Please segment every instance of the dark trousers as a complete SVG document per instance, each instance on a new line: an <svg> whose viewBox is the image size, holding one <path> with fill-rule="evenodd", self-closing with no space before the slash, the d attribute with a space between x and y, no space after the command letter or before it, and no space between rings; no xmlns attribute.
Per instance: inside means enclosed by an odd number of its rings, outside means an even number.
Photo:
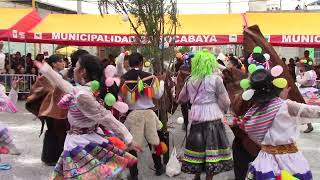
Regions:
<svg viewBox="0 0 320 180"><path fill-rule="evenodd" d="M66 136L66 132L68 129L68 124L67 120L56 120L49 118L45 119L45 121L47 125L47 129L44 136L42 153L41 158L41 160L45 163L56 163L59 159L63 151L65 138Z"/></svg>
<svg viewBox="0 0 320 180"><path fill-rule="evenodd" d="M189 103L185 103L181 104L181 112L184 119L184 127L187 128L188 126L188 115L189 107Z"/></svg>
<svg viewBox="0 0 320 180"><path fill-rule="evenodd" d="M245 180L246 174L247 176L248 167L250 162L253 162L256 157L252 155L248 152L246 150L243 146L243 145L239 139L235 138L232 145L233 154L234 166L234 172L236 180Z"/></svg>
<svg viewBox="0 0 320 180"><path fill-rule="evenodd" d="M153 153L152 156L153 161L154 163L154 167L156 170L159 169L163 168L162 162L162 158L161 156L157 156L157 155ZM130 168L130 175L131 177L135 177L138 176L138 167L136 163L135 165ZM158 131L158 135L160 139L160 141L163 141L164 133L162 131ZM133 150L130 150L129 153L136 157L138 157L137 154L137 152ZM150 144L148 144L150 151L152 151L152 145Z"/></svg>

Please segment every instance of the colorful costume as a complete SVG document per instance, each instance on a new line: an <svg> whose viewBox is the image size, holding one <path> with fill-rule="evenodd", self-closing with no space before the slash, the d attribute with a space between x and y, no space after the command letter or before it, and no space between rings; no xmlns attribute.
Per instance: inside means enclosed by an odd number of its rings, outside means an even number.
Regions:
<svg viewBox="0 0 320 180"><path fill-rule="evenodd" d="M189 123L190 131L186 143L186 147L182 165L182 171L187 173L198 174L205 170L207 175L214 175L222 172L231 170L233 165L230 148L222 118L224 117L224 113L228 111L230 104L230 100L221 78L221 77L212 72L217 70L218 66L214 56L205 50L204 51L196 53L194 58L192 60L192 65L191 76L185 84L179 96L179 102L185 102L189 101L192 104L189 116Z"/></svg>
<svg viewBox="0 0 320 180"><path fill-rule="evenodd" d="M16 91L13 89L11 89L11 90L8 97L5 93L5 88L4 86L0 84L0 112L14 113L18 112L17 111L16 103L18 99L18 95ZM20 154L13 143L12 137L10 135L8 129L4 124L0 124L0 154L13 154L17 155Z"/></svg>
<svg viewBox="0 0 320 180"><path fill-rule="evenodd" d="M132 142L132 136L121 122L117 121L112 115L112 113L104 108L94 97L89 87L90 83L85 86L73 86L66 81L64 81L60 75L55 72L46 64L39 70L49 81L57 86L66 93L60 101L59 104L60 108L68 109L68 118L70 125L70 130L67 135L64 146L64 150L55 168L54 172L53 179L78 179L95 179L112 178L116 176L126 168L136 163L137 159L130 154L117 148L104 136L102 131L98 127L98 123L113 131L114 133L128 144Z"/></svg>
<svg viewBox="0 0 320 180"><path fill-rule="evenodd" d="M160 145L160 139L157 131L161 129L162 124L153 109L155 106L152 99L159 99L163 95L164 89L164 82L158 80L158 78L151 74L138 69L131 69L125 74L121 77L123 84L121 87L121 93L125 102L129 105L129 113L124 123L131 133L132 133L134 142L136 142L138 146L142 148L144 144L144 140L146 139L149 145L150 150L153 152L152 157L154 161L156 170L160 172L163 168L160 154L156 154L155 147ZM138 177L138 170L137 166L133 166L130 170L131 177ZM136 151L130 151L131 154L137 155Z"/></svg>
<svg viewBox="0 0 320 180"><path fill-rule="evenodd" d="M301 93L306 102L306 104L315 105L320 105L320 95L319 91L316 86L317 75L315 71L311 69L312 67L313 62L311 58L307 59L305 59L300 62L303 67L304 65L304 67L306 71L304 72L299 72L297 77L297 81L300 93Z"/></svg>
<svg viewBox="0 0 320 180"><path fill-rule="evenodd" d="M247 179L260 180L282 178L284 174L293 176L302 180L312 180L312 175L308 163L295 144L299 134L299 124L312 121L305 119L300 119L300 117L307 118L316 118L320 117L320 107L302 104L289 100L284 100L279 97L280 93L287 85L287 81L283 78L277 78L282 74L283 70L281 66L276 66L272 68L270 72L264 69L256 69L256 65L249 65L251 75L249 79L242 80L240 83L242 88L246 90L242 96L245 101L254 101L254 105L249 109L239 123L241 128L245 130L249 137L257 143L261 145L261 150L256 158L249 167Z"/></svg>

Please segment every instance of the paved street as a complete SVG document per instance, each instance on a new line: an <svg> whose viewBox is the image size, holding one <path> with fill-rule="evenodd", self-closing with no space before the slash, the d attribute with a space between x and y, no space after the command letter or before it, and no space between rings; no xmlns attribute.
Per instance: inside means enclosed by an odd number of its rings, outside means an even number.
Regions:
<svg viewBox="0 0 320 180"><path fill-rule="evenodd" d="M23 108L25 103L19 101L20 112L16 114L11 115L0 113L0 122L7 124L13 135L15 144L22 152L21 156L1 155L2 162L8 162L14 167L8 171L0 171L0 179L7 180L47 180L51 173L53 168L45 166L40 160L42 145L42 139L39 135L41 124L38 120L34 120L34 116L30 114ZM300 149L302 150L309 162L314 175L315 180L320 179L320 162L319 164L320 156L320 124L316 124L314 133L308 134L301 134L301 137L298 143ZM165 175L155 178L154 173L151 169L153 165L150 153L146 148L144 153L140 154L140 166L140 179L147 180L151 179L154 180L159 180L170 179ZM170 123L173 128L170 128L171 134L173 134L175 138L175 142L178 147L179 153L182 154L182 149L179 147L184 137L184 133L181 129L181 126L174 123ZM222 180L233 179L232 172L228 172L213 178L216 180ZM180 176L171 179L190 179L193 177L182 173ZM175 121L176 117L179 117L180 112L177 112L170 120L170 122ZM232 135L229 130L230 139L232 139ZM300 128L305 129L304 125Z"/></svg>

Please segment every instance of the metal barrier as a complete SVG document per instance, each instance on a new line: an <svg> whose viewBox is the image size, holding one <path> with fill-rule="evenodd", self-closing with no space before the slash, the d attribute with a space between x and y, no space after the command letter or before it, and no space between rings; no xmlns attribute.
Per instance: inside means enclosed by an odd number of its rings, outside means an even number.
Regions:
<svg viewBox="0 0 320 180"><path fill-rule="evenodd" d="M20 83L18 87L18 93L22 93L24 94L29 93L33 84L36 80L37 79L37 75L19 74L0 74L0 83L3 84L6 88L6 92L10 92L12 79L17 78L21 79Z"/></svg>

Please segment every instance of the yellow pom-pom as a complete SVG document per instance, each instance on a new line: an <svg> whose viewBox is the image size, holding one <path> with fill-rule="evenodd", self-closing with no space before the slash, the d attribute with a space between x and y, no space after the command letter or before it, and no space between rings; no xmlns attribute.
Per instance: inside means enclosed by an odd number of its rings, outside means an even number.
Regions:
<svg viewBox="0 0 320 180"><path fill-rule="evenodd" d="M277 78L272 81L273 85L277 87L282 89L286 87L287 85L287 80L283 78Z"/></svg>

